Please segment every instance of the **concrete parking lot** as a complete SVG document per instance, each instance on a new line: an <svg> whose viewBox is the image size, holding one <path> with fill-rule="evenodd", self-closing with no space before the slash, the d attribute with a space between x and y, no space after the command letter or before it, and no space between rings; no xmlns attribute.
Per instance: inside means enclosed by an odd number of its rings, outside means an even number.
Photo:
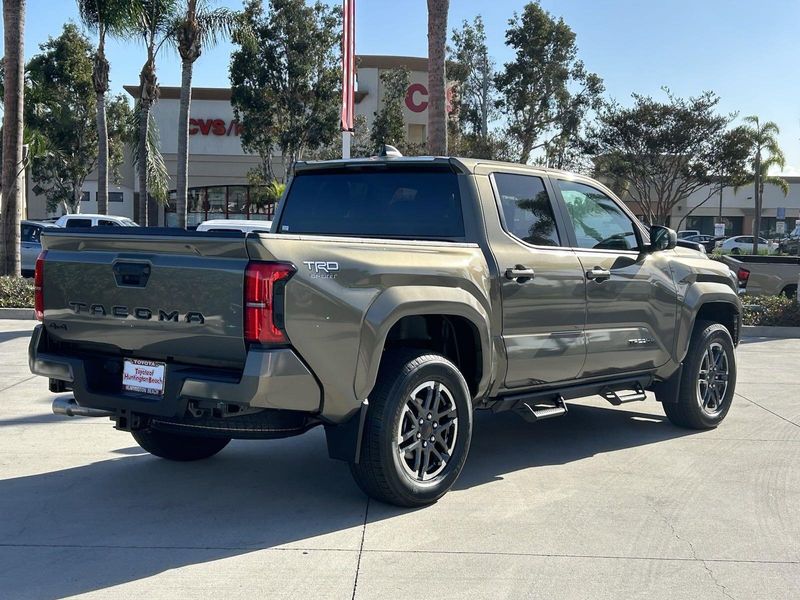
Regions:
<svg viewBox="0 0 800 600"><path fill-rule="evenodd" d="M139 449L128 434L115 431L108 420L52 416L46 381L28 373L26 352L32 321L0 321L0 598L51 598L76 595L103 598L446 598L800 598L800 340L745 339L738 351L739 379L734 407L720 429L691 433L669 425L655 400L614 408L599 399L574 403L566 417L529 425L513 415L478 415L470 457L456 488L435 505L421 510L404 510L367 501L352 481L345 464L327 459L324 436L318 429L300 438L267 442L235 442L209 461L182 465L153 458Z"/></svg>

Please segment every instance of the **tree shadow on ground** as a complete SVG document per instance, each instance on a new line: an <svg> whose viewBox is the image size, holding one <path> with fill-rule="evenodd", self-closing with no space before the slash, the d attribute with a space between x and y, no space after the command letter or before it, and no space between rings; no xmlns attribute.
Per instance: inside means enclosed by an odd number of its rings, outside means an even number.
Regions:
<svg viewBox="0 0 800 600"><path fill-rule="evenodd" d="M131 455L131 449L123 445L114 458L80 466L0 481L0 589L5 597L54 598L104 589L191 564L199 564L279 546L302 548L334 548L358 551L368 502L350 478L346 464L328 459L323 433L318 429L298 438L260 443L236 442L215 458L197 463L173 463L144 455ZM597 454L669 440L687 434L658 417L629 410L574 405L566 417L530 425L512 414L477 414L471 455L455 489L464 490L490 482L517 470L576 461ZM408 510L382 506L370 511L370 522L391 518ZM64 440L63 453L69 453L69 439ZM90 435L86 427L79 427L80 435Z"/></svg>

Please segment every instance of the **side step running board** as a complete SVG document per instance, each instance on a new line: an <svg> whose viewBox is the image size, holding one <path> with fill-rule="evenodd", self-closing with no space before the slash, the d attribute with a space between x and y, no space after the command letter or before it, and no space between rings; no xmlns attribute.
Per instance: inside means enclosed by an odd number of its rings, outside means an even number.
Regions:
<svg viewBox="0 0 800 600"><path fill-rule="evenodd" d="M532 422L564 415L568 410L563 397L559 395L553 400L553 404L549 405L544 405L544 403L536 403L533 401L521 401L514 407L514 411L527 421Z"/></svg>
<svg viewBox="0 0 800 600"><path fill-rule="evenodd" d="M536 390L499 397L491 404L491 410L496 413L512 410L527 420L534 421L565 415L567 411L566 400L599 395L614 405L646 399L645 389L653 383L653 377L647 373L643 375L585 383L553 389Z"/></svg>
<svg viewBox="0 0 800 600"><path fill-rule="evenodd" d="M618 406L624 403L636 401L642 401L646 399L646 394L644 389L638 381L631 390L616 390L607 388L601 391L600 395L610 403L615 406Z"/></svg>

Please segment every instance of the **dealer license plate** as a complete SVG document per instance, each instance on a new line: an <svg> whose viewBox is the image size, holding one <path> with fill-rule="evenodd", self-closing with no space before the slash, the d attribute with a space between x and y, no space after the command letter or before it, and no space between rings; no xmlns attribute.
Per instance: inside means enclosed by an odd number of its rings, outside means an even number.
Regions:
<svg viewBox="0 0 800 600"><path fill-rule="evenodd" d="M150 394L157 396L163 396L164 389L165 363L132 359L125 359L122 378L123 389L127 391Z"/></svg>

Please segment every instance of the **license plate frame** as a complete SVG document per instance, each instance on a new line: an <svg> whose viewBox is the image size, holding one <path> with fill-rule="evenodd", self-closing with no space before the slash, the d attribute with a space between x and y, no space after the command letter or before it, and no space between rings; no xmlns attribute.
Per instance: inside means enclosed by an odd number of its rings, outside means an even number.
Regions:
<svg viewBox="0 0 800 600"><path fill-rule="evenodd" d="M142 394L156 398L163 398L165 386L166 363L162 362L137 359L130 359L126 358L123 363L122 380L122 387L124 392Z"/></svg>

